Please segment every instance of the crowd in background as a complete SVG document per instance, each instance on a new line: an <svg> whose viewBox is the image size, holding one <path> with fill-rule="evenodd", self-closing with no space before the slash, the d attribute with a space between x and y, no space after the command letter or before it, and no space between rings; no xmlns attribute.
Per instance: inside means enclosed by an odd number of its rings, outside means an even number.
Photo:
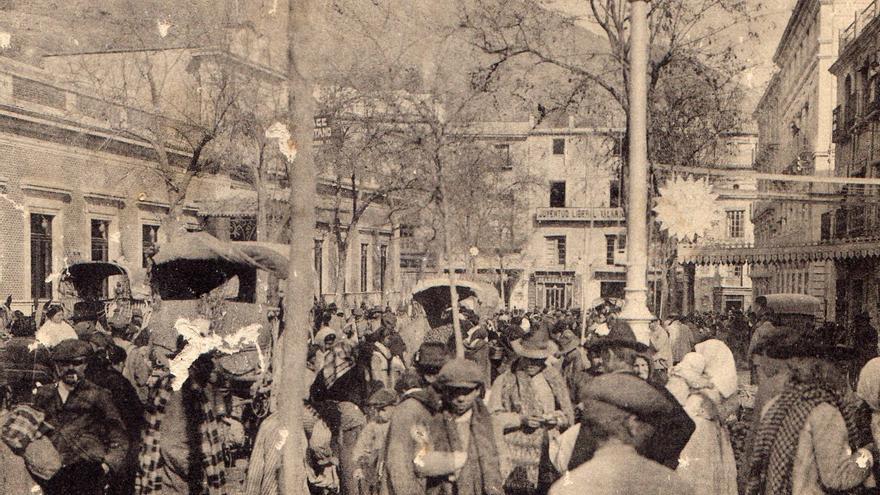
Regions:
<svg viewBox="0 0 880 495"><path fill-rule="evenodd" d="M456 336L451 307L443 313L440 325L429 329L423 319L385 307L340 308L316 303L312 311L303 432L288 432L281 426L269 376L244 386L206 354L194 361L184 382L176 385L168 365L187 345L177 330L144 324L144 314L134 310L129 319L99 317L81 307L70 316L58 305L48 305L32 318L8 312L3 348L5 410L0 422L2 481L6 493L47 493L119 494L238 493L273 495L280 494L280 437L302 435L306 491L317 494L430 494L719 493L869 493L876 488L877 426L880 422L880 361L877 357L877 334L864 314L850 328L815 323L814 317L761 306L756 312L698 313L652 321L645 335L618 317L620 309L608 301L583 314L576 310L502 311L484 315L475 299L465 299L457 310L460 335ZM455 355L460 340L463 356Z"/></svg>

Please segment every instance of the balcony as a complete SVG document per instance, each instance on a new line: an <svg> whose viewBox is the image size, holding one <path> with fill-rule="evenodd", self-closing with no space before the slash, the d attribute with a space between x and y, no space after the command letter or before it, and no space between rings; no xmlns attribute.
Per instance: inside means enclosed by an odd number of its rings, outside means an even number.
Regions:
<svg viewBox="0 0 880 495"><path fill-rule="evenodd" d="M839 36L839 40L838 55L842 54L851 43L856 40L868 25L880 12L880 6L876 0L869 3L863 11L856 12L854 21L846 28L842 30Z"/></svg>
<svg viewBox="0 0 880 495"><path fill-rule="evenodd" d="M619 222L625 220L623 208L599 207L569 208L558 208L546 207L546 208L536 208L536 222Z"/></svg>

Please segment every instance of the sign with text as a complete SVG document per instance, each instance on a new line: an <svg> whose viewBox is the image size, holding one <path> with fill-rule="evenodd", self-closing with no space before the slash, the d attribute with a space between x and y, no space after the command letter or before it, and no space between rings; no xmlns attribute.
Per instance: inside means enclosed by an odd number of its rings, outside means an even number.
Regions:
<svg viewBox="0 0 880 495"><path fill-rule="evenodd" d="M538 208L536 212L536 220L540 222L549 222L553 221L568 222L593 221L622 221L626 219L622 208L593 207L577 208L551 208Z"/></svg>
<svg viewBox="0 0 880 495"><path fill-rule="evenodd" d="M330 122L330 118L327 116L317 116L313 119L315 124L314 131L314 141L318 143L326 143L332 136L332 128Z"/></svg>

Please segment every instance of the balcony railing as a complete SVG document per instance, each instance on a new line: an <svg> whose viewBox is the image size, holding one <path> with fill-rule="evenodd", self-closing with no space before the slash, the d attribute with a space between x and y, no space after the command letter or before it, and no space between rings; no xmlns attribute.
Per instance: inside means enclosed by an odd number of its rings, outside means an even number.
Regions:
<svg viewBox="0 0 880 495"><path fill-rule="evenodd" d="M622 208L600 207L566 208L548 208L536 208L536 221L541 222L572 222L595 221L622 221L626 219Z"/></svg>
<svg viewBox="0 0 880 495"><path fill-rule="evenodd" d="M876 0L873 0L865 9L858 11L854 14L854 20L848 27L841 31L839 39L839 54L843 52L864 30L867 26L880 12L880 6Z"/></svg>

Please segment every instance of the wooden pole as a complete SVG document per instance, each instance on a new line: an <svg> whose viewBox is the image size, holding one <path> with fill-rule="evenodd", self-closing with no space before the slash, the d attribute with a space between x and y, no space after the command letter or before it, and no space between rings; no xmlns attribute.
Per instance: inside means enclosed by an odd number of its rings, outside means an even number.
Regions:
<svg viewBox="0 0 880 495"><path fill-rule="evenodd" d="M291 215L291 238L288 285L285 297L285 331L280 343L282 367L275 375L280 382L278 402L283 431L288 433L283 446L281 482L282 494L305 494L307 489L304 465L303 400L307 384L301 371L306 369L309 328L314 287L311 253L313 246L315 223L316 181L313 151L313 120L316 107L309 70L304 66L303 55L311 44L311 28L309 19L313 6L311 0L291 0L289 4L288 63L289 105L292 143L297 149L295 160L289 165L291 189L290 201Z"/></svg>
<svg viewBox="0 0 880 495"><path fill-rule="evenodd" d="M455 267L451 257L452 251L450 234L451 224L449 208L445 184L445 180L441 173L439 175L441 194L441 207L444 223L444 251L445 251L450 293L452 322L455 341L456 358L464 358L464 348L459 319L459 305Z"/></svg>

